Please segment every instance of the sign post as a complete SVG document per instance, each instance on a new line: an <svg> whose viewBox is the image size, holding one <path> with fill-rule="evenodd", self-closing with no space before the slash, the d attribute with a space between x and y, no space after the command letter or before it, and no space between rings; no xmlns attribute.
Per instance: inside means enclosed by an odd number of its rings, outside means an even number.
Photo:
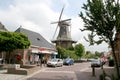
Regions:
<svg viewBox="0 0 120 80"><path fill-rule="evenodd" d="M92 76L95 77L95 67L92 67Z"/></svg>

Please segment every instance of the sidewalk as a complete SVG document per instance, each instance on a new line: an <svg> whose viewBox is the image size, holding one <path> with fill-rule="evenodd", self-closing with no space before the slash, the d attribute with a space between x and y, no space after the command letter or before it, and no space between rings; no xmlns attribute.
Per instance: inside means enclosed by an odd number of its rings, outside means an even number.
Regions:
<svg viewBox="0 0 120 80"><path fill-rule="evenodd" d="M13 74L7 74L7 70L0 70L0 80L19 80L24 77L27 77L25 75L21 75Z"/></svg>
<svg viewBox="0 0 120 80"><path fill-rule="evenodd" d="M0 70L0 80L27 80L27 78L32 76L40 72L42 69L38 71L37 71L32 74L28 75L24 75L12 74L7 74L7 70Z"/></svg>
<svg viewBox="0 0 120 80"><path fill-rule="evenodd" d="M92 75L92 68L91 71L85 71L84 74L86 74L89 79L90 80L99 80L101 78L99 78L102 73L103 75L103 70L100 68L95 68L95 76ZM115 74L115 68L113 67L104 66L103 68L106 74L107 72L107 76L108 75L112 76L110 75ZM87 78L84 80L89 80Z"/></svg>
<svg viewBox="0 0 120 80"><path fill-rule="evenodd" d="M7 74L7 70L0 70L0 80L27 80L27 78L31 77L45 69L44 66L42 69L38 70L39 71L32 73L34 74L27 75L23 75L11 74ZM81 72L85 75L81 76L83 77L81 78L80 74L78 74L77 79L80 80L78 79L83 80L99 80L99 75L103 73L101 69L100 68L96 68L95 71L95 75L97 76L93 77L92 74L92 70L86 70ZM111 75L115 70L113 67L104 66L104 69L107 74Z"/></svg>

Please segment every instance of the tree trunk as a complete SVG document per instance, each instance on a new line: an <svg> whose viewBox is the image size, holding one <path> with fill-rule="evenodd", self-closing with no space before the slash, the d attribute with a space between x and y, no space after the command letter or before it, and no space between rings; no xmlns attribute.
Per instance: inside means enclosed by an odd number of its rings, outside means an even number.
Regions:
<svg viewBox="0 0 120 80"><path fill-rule="evenodd" d="M114 60L115 66L116 68L117 78L120 79L120 74L118 62L115 54L115 49L114 44L111 40L110 44L111 42L112 53Z"/></svg>
<svg viewBox="0 0 120 80"><path fill-rule="evenodd" d="M8 61L9 59L8 63L10 64L11 60L11 56L10 51L8 51L9 55L9 57Z"/></svg>

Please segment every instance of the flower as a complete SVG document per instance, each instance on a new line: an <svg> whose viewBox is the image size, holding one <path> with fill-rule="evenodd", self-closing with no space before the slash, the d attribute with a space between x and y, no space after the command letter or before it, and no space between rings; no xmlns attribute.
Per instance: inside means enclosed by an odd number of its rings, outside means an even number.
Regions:
<svg viewBox="0 0 120 80"><path fill-rule="evenodd" d="M20 61L22 57L20 56L22 55L18 55L17 54L16 59Z"/></svg>

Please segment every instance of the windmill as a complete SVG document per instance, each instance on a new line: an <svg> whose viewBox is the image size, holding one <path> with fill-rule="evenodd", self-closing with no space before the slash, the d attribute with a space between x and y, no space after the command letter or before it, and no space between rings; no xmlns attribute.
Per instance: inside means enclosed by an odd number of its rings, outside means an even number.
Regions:
<svg viewBox="0 0 120 80"><path fill-rule="evenodd" d="M56 40L52 40L53 43L57 43L56 44L57 47L58 45L65 48L68 48L72 46L72 43L76 43L76 41L73 41L71 37L71 19L69 19L61 20L62 14L63 14L64 6L63 7L60 14L59 19L57 22L53 22L50 24L57 24L57 26L54 33L53 38L54 39L55 36L57 31L58 27L60 28L59 31L58 35L56 39Z"/></svg>

